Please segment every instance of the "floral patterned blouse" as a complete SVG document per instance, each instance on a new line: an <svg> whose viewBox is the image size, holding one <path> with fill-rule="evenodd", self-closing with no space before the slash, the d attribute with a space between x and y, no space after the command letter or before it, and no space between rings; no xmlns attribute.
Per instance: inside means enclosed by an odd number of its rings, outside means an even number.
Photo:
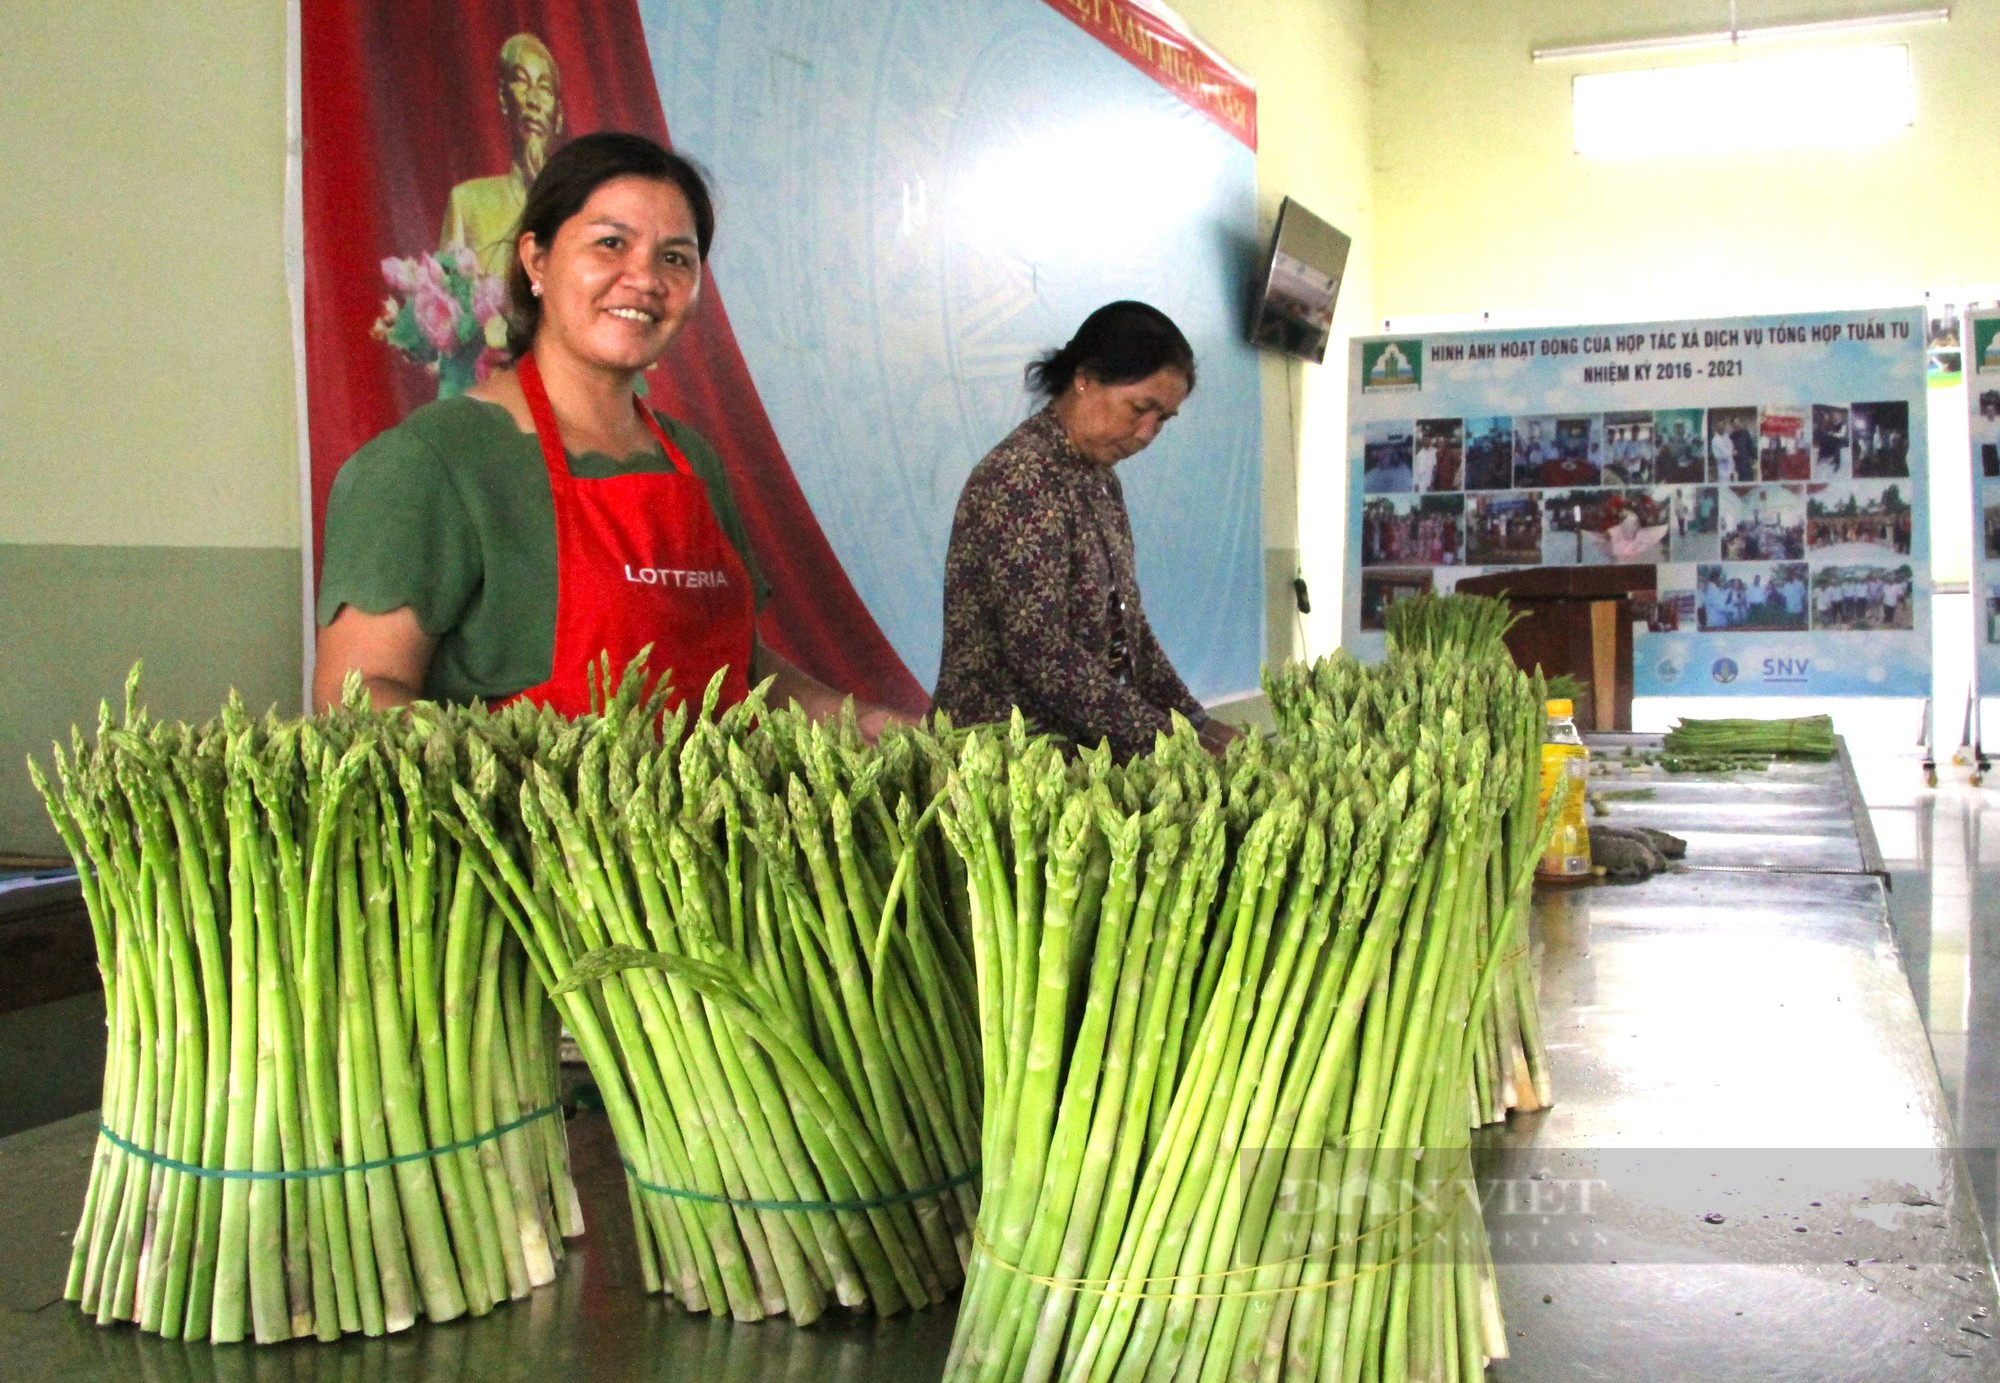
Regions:
<svg viewBox="0 0 2000 1383"><path fill-rule="evenodd" d="M1175 710L1199 726L1208 718L1170 664L1142 611L1129 518L1114 467L1090 462L1075 450L1051 408L1045 408L1019 426L973 469L959 498L946 560L942 661L933 704L960 725L1005 719L1017 705L1032 723L1086 746L1107 739L1120 759L1149 750Z"/></svg>

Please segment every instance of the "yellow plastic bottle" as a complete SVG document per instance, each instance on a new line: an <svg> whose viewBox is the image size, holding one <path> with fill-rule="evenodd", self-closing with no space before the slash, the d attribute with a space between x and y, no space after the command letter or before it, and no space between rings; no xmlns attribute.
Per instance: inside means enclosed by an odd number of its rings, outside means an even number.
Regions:
<svg viewBox="0 0 2000 1383"><path fill-rule="evenodd" d="M1541 752L1540 808L1546 813L1558 782L1567 776L1571 786L1548 849L1537 867L1537 879L1554 882L1572 882L1590 878L1592 870L1589 846L1585 792L1588 769L1588 752L1574 723L1574 704L1565 698L1546 701L1547 730Z"/></svg>

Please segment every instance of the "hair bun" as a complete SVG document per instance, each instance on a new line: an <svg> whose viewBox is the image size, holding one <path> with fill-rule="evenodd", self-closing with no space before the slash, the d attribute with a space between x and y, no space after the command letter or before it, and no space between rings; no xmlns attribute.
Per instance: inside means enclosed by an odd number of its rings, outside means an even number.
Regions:
<svg viewBox="0 0 2000 1383"><path fill-rule="evenodd" d="M1106 304L1090 314L1065 346L1039 355L1024 370L1028 390L1045 399L1053 399L1069 389L1080 369L1098 380L1112 385L1134 383L1171 366L1183 374L1191 392L1197 379L1193 352L1184 335L1166 314L1148 304L1130 299Z"/></svg>

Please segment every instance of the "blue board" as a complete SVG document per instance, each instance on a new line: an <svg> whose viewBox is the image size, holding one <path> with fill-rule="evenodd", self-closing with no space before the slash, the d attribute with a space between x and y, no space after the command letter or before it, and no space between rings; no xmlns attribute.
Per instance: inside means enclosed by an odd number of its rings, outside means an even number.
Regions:
<svg viewBox="0 0 2000 1383"><path fill-rule="evenodd" d="M713 272L762 399L802 487L853 583L906 664L928 686L939 667L943 562L958 491L973 464L1031 411L1021 370L1037 352L1062 344L1091 309L1116 298L1146 299L1172 316L1195 346L1200 385L1160 441L1119 468L1131 512L1146 611L1175 665L1204 699L1255 687L1262 649L1261 414L1256 353L1243 341L1247 291L1257 263L1254 153L1039 0L954 0L950 5L820 0L640 0L669 132L713 173L720 199Z"/></svg>

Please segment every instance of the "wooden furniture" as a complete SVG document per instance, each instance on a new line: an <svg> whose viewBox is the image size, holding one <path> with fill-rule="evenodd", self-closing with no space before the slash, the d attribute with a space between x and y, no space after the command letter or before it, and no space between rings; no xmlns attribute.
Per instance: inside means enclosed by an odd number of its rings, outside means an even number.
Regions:
<svg viewBox="0 0 2000 1383"><path fill-rule="evenodd" d="M1520 569L1460 580L1454 589L1463 593L1504 596L1524 617L1509 631L1505 641L1518 666L1531 671L1538 664L1549 677L1567 673L1587 686L1576 700L1577 724L1586 731L1630 730L1633 693L1633 646L1634 594L1650 596L1656 589L1656 569L1651 564Z"/></svg>

